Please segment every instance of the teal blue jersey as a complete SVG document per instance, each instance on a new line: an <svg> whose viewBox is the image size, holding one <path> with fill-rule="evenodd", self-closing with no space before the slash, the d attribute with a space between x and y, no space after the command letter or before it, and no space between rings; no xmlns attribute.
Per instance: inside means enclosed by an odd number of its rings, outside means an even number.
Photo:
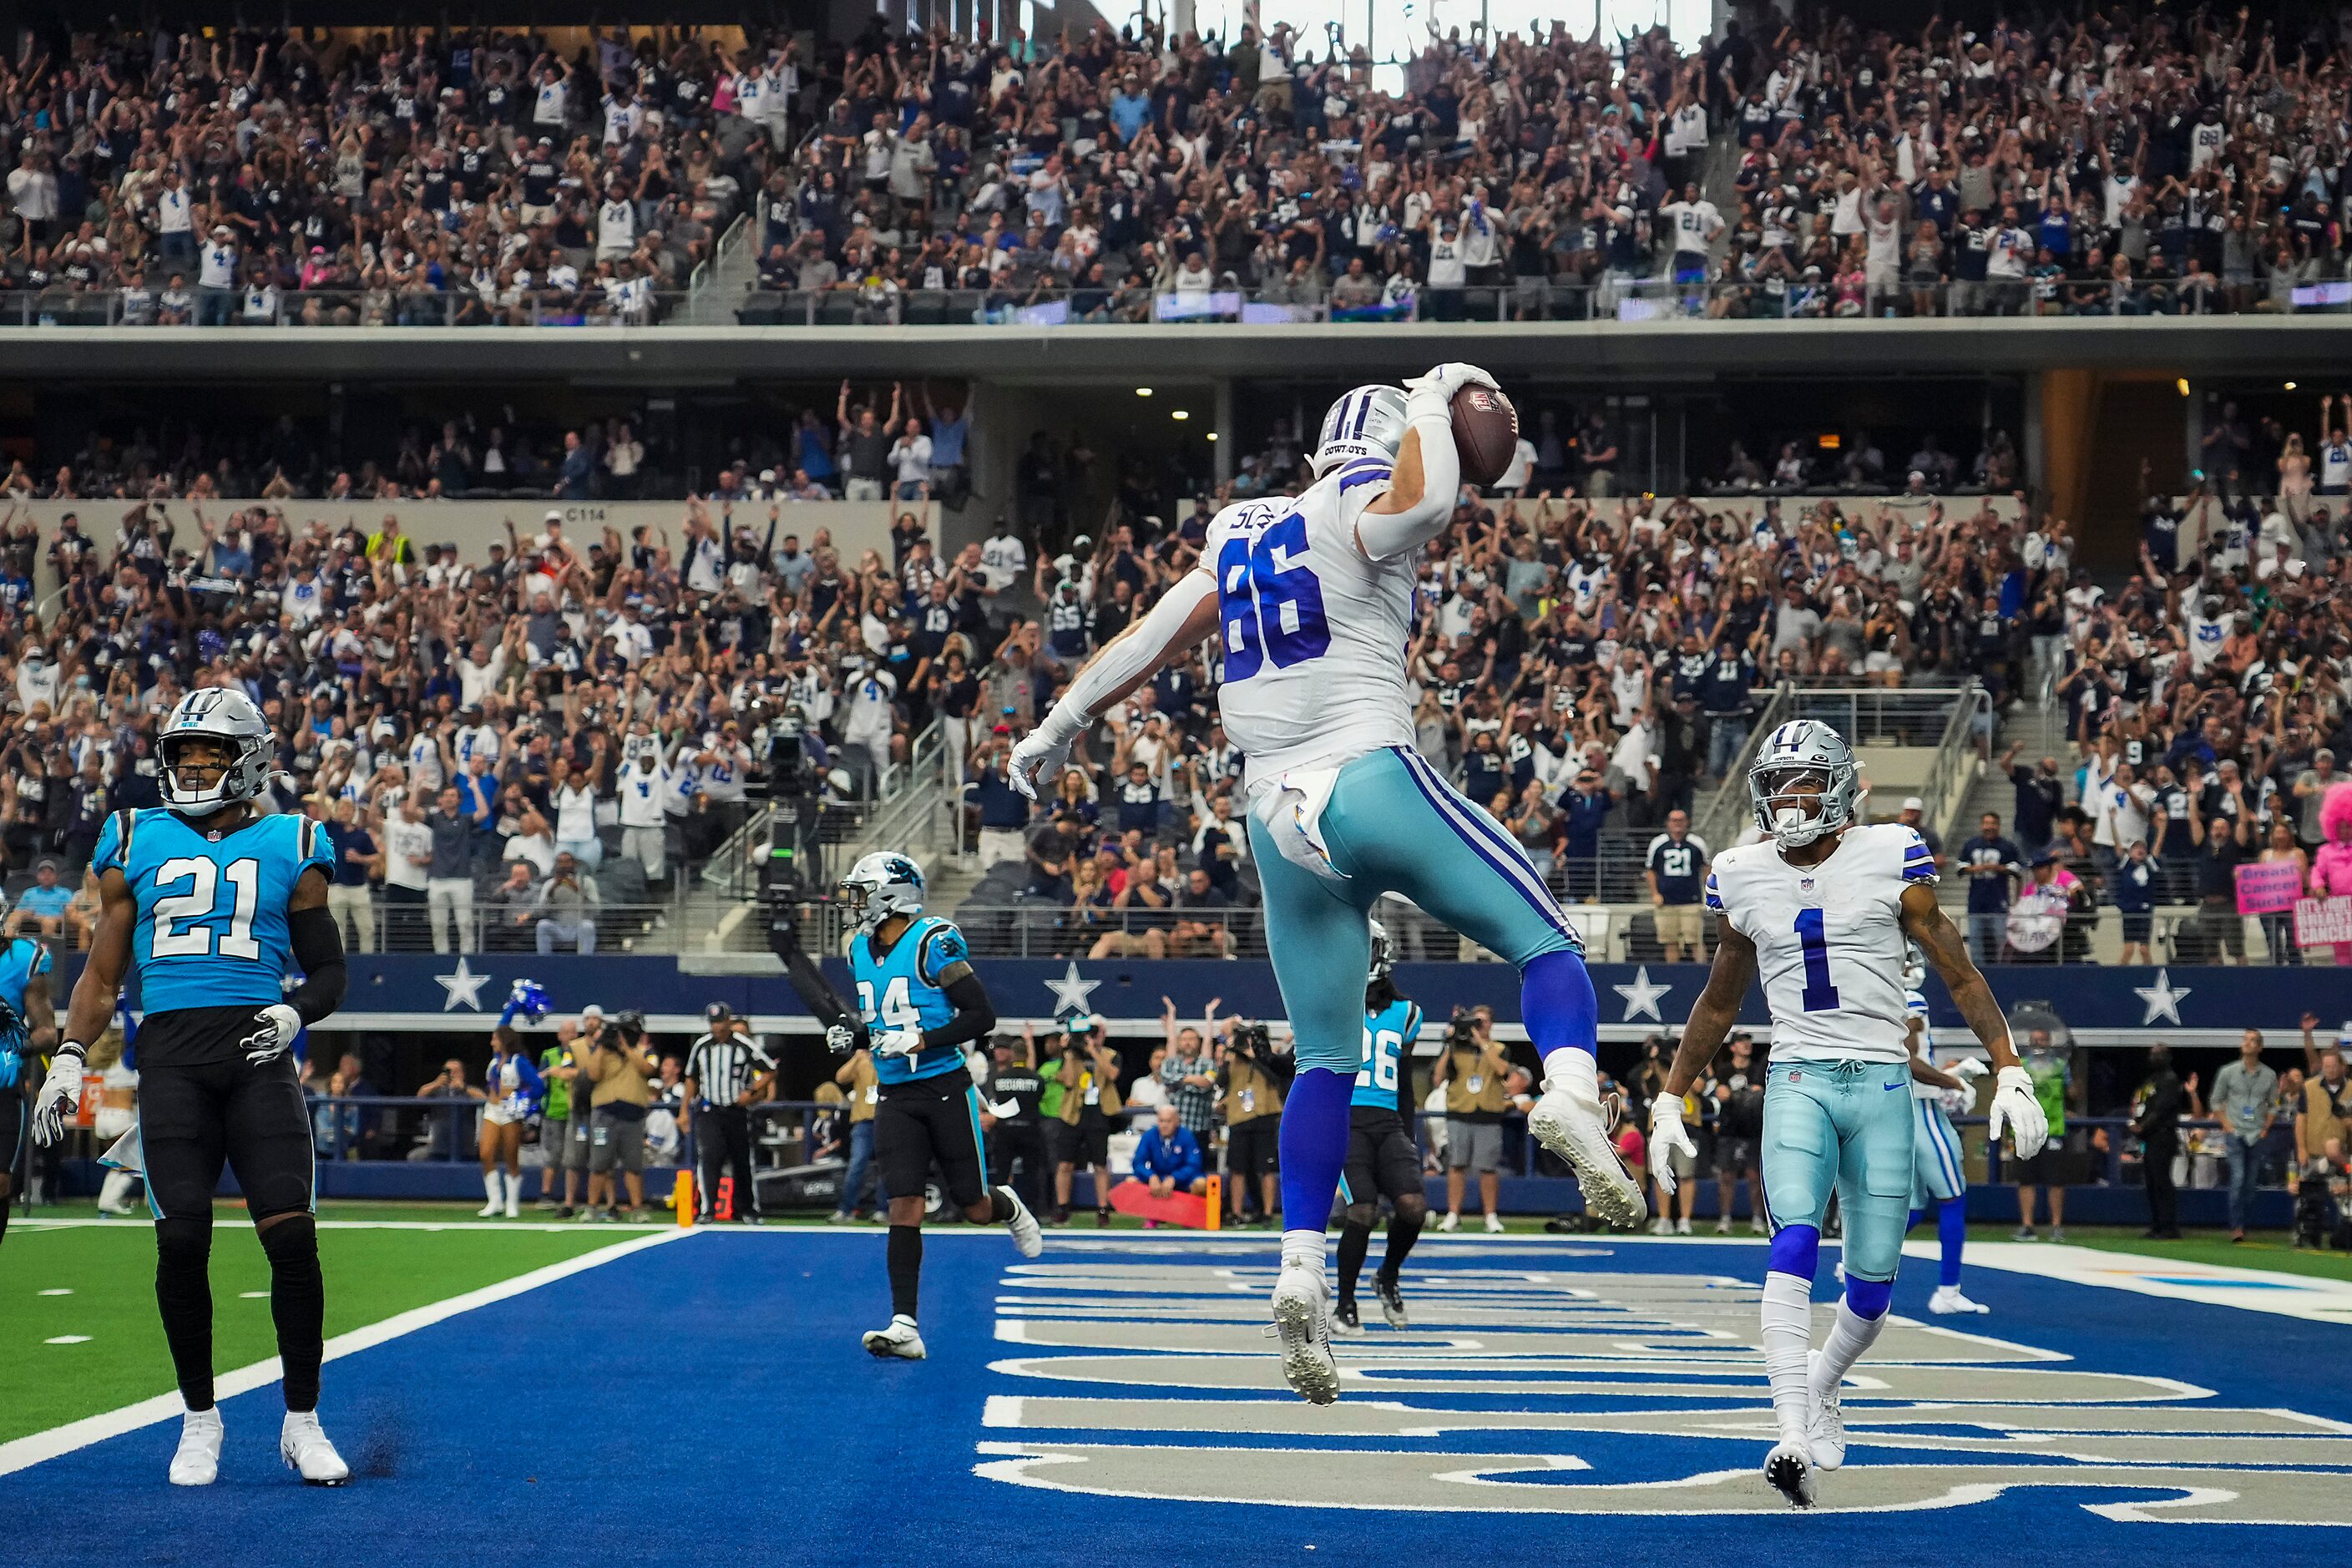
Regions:
<svg viewBox="0 0 2352 1568"><path fill-rule="evenodd" d="M1351 1098L1351 1106L1401 1110L1408 1110L1410 1058L1423 1021L1420 1007L1410 1000L1398 998L1377 1011L1367 1010L1362 1032L1361 1064L1357 1073Z"/></svg>
<svg viewBox="0 0 2352 1568"><path fill-rule="evenodd" d="M934 1028L949 1023L956 1011L944 991L940 976L954 963L968 961L968 947L958 928L947 920L925 915L912 920L886 955L877 957L870 947L871 931L860 931L852 941L850 956L860 1013L869 1029ZM929 1078L966 1067L962 1046L928 1047L911 1057L876 1058L875 1065L877 1080L886 1085Z"/></svg>
<svg viewBox="0 0 2352 1568"><path fill-rule="evenodd" d="M53 963L46 947L31 938L18 937L0 949L0 1002L5 1004L11 1016L0 1029L0 1093L16 1088L22 1075L26 1030L26 995L31 977L49 973Z"/></svg>
<svg viewBox="0 0 2352 1568"><path fill-rule="evenodd" d="M117 812L108 818L97 840L92 872L121 870L136 901L131 952L143 1016L192 1008L268 1005L284 1000L283 982L291 966L289 904L300 876L312 866L332 876L331 836L310 819L290 813L261 816L223 834L159 807Z"/></svg>

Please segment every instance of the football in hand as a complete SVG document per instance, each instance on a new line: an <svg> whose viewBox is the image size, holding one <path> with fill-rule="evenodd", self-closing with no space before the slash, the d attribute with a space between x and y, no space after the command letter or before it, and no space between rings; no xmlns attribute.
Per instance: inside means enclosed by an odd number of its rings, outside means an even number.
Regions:
<svg viewBox="0 0 2352 1568"><path fill-rule="evenodd" d="M1484 489L1495 484L1507 468L1515 454L1519 436L1517 415L1509 399L1495 389L1473 383L1456 393L1450 405L1451 424L1463 480Z"/></svg>

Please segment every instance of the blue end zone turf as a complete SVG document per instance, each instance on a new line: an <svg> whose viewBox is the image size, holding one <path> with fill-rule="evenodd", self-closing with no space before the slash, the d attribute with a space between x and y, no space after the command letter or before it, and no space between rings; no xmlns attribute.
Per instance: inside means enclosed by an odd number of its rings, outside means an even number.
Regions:
<svg viewBox="0 0 2352 1568"><path fill-rule="evenodd" d="M876 1363L857 1337L888 1318L879 1232L784 1230L693 1234L328 1364L321 1415L357 1474L343 1490L305 1489L278 1462L275 1385L224 1402L228 1437L217 1486L188 1492L163 1484L176 1419L0 1478L0 1560L13 1565L257 1562L379 1568L499 1563L965 1564L1450 1563L1468 1553L1528 1562L1916 1562L2116 1561L2131 1552L2279 1564L2341 1559L2346 1532L2276 1524L2132 1521L2088 1511L2180 1498L2187 1484L2270 1499L2284 1486L2323 1516L2352 1522L2351 1329L1976 1268L1968 1286L1994 1313L1948 1325L1925 1314L1933 1261L1907 1259L1886 1337L1846 1399L1856 1446L1812 1514L1788 1513L1756 1478L1769 1430L1752 1326L1764 1248L1715 1244L1424 1242L1404 1272L1417 1327L1341 1342L1343 1403L1314 1412L1276 1389L1257 1310L1276 1255L1272 1237L1157 1246L1058 1234L1026 1273L1001 1234L947 1232L926 1249L923 1364ZM1839 1512L1948 1470L2017 1486L1988 1500ZM1593 1487L1651 1513L1558 1511ZM2002 1433L2041 1419L2060 1434L2004 1453ZM1303 1507L1194 1501L1239 1489ZM1489 1456L1521 1456L1475 1479L1442 1477ZM1450 1409L1504 1425L1427 1432ZM1082 1376L1021 1375L1003 1362ZM1392 1506L1437 1498L1454 1512Z"/></svg>

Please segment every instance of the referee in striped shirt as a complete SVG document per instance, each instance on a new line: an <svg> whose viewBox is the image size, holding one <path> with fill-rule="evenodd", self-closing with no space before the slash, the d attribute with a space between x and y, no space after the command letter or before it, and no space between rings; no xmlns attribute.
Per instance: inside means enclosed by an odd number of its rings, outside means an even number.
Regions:
<svg viewBox="0 0 2352 1568"><path fill-rule="evenodd" d="M685 1075L686 1103L690 1106L699 1168L698 1217L710 1220L722 1171L731 1163L734 1185L731 1218L761 1223L752 1163L749 1106L767 1094L774 1079L774 1064L761 1044L722 1002L706 1008L707 1030L690 1047Z"/></svg>

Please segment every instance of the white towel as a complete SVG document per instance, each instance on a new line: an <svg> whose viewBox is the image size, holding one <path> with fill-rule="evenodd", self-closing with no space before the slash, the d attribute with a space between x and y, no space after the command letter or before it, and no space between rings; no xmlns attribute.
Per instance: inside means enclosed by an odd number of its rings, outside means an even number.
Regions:
<svg viewBox="0 0 2352 1568"><path fill-rule="evenodd" d="M1253 803L1252 810L1283 858L1335 887L1346 884L1350 879L1334 865L1319 823L1339 778L1339 769L1297 769L1283 772Z"/></svg>

